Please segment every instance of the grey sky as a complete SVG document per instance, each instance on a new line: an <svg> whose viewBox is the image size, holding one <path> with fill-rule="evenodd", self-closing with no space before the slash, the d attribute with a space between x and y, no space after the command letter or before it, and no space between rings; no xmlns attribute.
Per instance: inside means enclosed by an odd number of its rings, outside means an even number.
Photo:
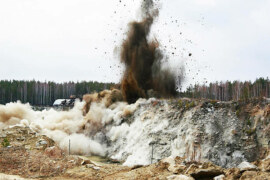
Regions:
<svg viewBox="0 0 270 180"><path fill-rule="evenodd" d="M90 80L119 82L121 75L121 66L116 52L127 30L127 22L138 19L138 9L141 1L125 0L69 0L0 0L0 79L22 79L53 80L59 82L73 80ZM169 62L173 69L177 69L179 63L187 64L186 69L188 76L185 84L208 81L232 80L236 79L245 80L253 80L257 77L265 77L270 76L270 0L161 0L161 8L160 15L153 28L152 37L159 39L169 58ZM192 56L187 55L191 52Z"/></svg>

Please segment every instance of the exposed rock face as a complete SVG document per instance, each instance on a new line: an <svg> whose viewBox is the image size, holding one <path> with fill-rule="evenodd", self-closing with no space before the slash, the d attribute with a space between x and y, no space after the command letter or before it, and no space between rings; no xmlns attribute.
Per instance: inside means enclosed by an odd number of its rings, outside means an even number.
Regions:
<svg viewBox="0 0 270 180"><path fill-rule="evenodd" d="M37 136L37 132L40 134L44 134L53 139L62 148L67 151L69 146L69 138L71 141L71 152L75 154L80 154L87 155L92 154L106 156L111 159L118 160L128 166L141 165L146 165L157 162L161 159L171 156L180 156L188 162L211 162L225 168L237 167L242 162L250 162L266 157L269 153L268 143L270 139L269 129L270 115L269 111L270 105L265 101L253 101L249 103L233 102L219 102L203 100L177 99L172 100L140 99L134 104L128 104L121 102L117 102L107 106L106 104L109 96L105 93L98 100L91 104L89 111L84 117L82 111L84 102L78 103L72 110L65 112L60 112L52 110L40 112L33 112L30 107L18 103L4 106L5 111L9 110L9 119L6 115L1 118L7 121L1 123L5 127L13 123L23 126L27 126L31 127L23 130L3 130L0 134L0 138L3 142L3 146L8 146L8 142L4 141L7 137L13 143L24 146L24 149L29 150L34 149L43 150L54 145L44 136ZM180 165L170 167L170 171L174 173L180 173L184 170ZM10 110L16 108L28 115L18 118L16 113ZM265 170L270 169L267 164L268 159L262 164L253 164L259 167L263 166ZM239 176L232 172L233 176ZM27 138L28 136L34 137L36 138Z"/></svg>
<svg viewBox="0 0 270 180"><path fill-rule="evenodd" d="M264 124L270 121L269 115L264 116L268 106L264 104L256 106L251 104L246 105L243 107L238 103L228 102L194 101L187 99L168 101L151 99L146 102L140 104L134 113L120 125L113 128L114 131L119 131L119 133L111 142L109 138L110 149L108 153L110 157L124 161L126 165L139 164L149 164L151 161L156 162L160 159L170 156L170 155L183 157L189 161L210 161L220 166L228 168L236 166L245 161L251 162L256 160L260 156L260 152L267 148L267 143L270 139L268 133Z"/></svg>

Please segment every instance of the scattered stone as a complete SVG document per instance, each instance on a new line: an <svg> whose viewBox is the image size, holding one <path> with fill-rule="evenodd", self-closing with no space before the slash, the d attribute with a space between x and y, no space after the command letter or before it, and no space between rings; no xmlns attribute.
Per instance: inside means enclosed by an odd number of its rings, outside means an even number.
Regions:
<svg viewBox="0 0 270 180"><path fill-rule="evenodd" d="M75 163L75 160L69 160L71 161L67 161L70 163Z"/></svg>
<svg viewBox="0 0 270 180"><path fill-rule="evenodd" d="M233 168L226 170L226 174L225 172L226 178L231 179L238 179L242 176L241 175L240 169L236 168Z"/></svg>
<svg viewBox="0 0 270 180"><path fill-rule="evenodd" d="M47 146L48 142L47 141L43 139L39 139L36 143L36 147L38 148L42 147Z"/></svg>
<svg viewBox="0 0 270 180"><path fill-rule="evenodd" d="M35 134L36 136L36 132L32 131L30 131L29 134L34 136Z"/></svg>
<svg viewBox="0 0 270 180"><path fill-rule="evenodd" d="M176 160L179 161L179 160L178 159L180 158L176 158L174 159L173 157L169 157L164 159L160 162L164 163L164 167L165 165L169 171L175 174L177 174L181 173L185 170L186 166L179 164L179 162L176 165Z"/></svg>
<svg viewBox="0 0 270 180"><path fill-rule="evenodd" d="M86 168L93 168L95 170L100 170L100 167L95 166L92 164L86 164Z"/></svg>
<svg viewBox="0 0 270 180"><path fill-rule="evenodd" d="M3 180L27 180L19 176L15 175L9 175L1 173L0 174L0 179Z"/></svg>
<svg viewBox="0 0 270 180"><path fill-rule="evenodd" d="M186 166L182 165L173 165L175 166L170 166L169 165L168 170L175 174L177 174L181 173L185 170Z"/></svg>
<svg viewBox="0 0 270 180"><path fill-rule="evenodd" d="M166 164L169 166L167 167L174 166L175 165L175 161L173 157L169 157L162 159L161 162Z"/></svg>
<svg viewBox="0 0 270 180"><path fill-rule="evenodd" d="M214 177L214 180L225 180L225 175L221 174L223 175L221 175Z"/></svg>
<svg viewBox="0 0 270 180"><path fill-rule="evenodd" d="M6 138L8 136L4 133L0 133L0 138Z"/></svg>
<svg viewBox="0 0 270 180"><path fill-rule="evenodd" d="M245 171L241 177L240 180L269 180L270 178L270 173L266 172L250 171Z"/></svg>
<svg viewBox="0 0 270 180"><path fill-rule="evenodd" d="M90 160L88 159L83 159L83 162L82 160L81 165L83 165L92 164Z"/></svg>
<svg viewBox="0 0 270 180"><path fill-rule="evenodd" d="M25 149L27 150L31 150L31 146L29 145L25 145Z"/></svg>
<svg viewBox="0 0 270 180"><path fill-rule="evenodd" d="M102 167L102 165L96 162L92 161L91 162L92 164L98 167Z"/></svg>
<svg viewBox="0 0 270 180"><path fill-rule="evenodd" d="M25 139L25 137L21 136L22 137L17 137L16 140L20 141L24 141Z"/></svg>
<svg viewBox="0 0 270 180"><path fill-rule="evenodd" d="M96 167L102 167L102 165L98 163L88 159L82 157L81 159L80 157L81 161L81 165L89 165L87 164L92 165Z"/></svg>
<svg viewBox="0 0 270 180"><path fill-rule="evenodd" d="M238 169L239 168L241 172L246 171L255 171L259 168L258 167L248 162L242 162L242 163L238 165Z"/></svg>
<svg viewBox="0 0 270 180"><path fill-rule="evenodd" d="M63 153L61 149L60 148L56 146L51 146L53 147L49 147L45 149L45 154L52 158L61 158Z"/></svg>
<svg viewBox="0 0 270 180"><path fill-rule="evenodd" d="M257 172L255 171L245 171L241 177L240 180L254 180L257 175Z"/></svg>
<svg viewBox="0 0 270 180"><path fill-rule="evenodd" d="M190 174L190 172L194 172L196 168L197 170L198 166L194 164L191 164L187 169L185 172L185 174Z"/></svg>
<svg viewBox="0 0 270 180"><path fill-rule="evenodd" d="M92 164L86 164L85 167L87 168L91 168L95 166Z"/></svg>
<svg viewBox="0 0 270 180"><path fill-rule="evenodd" d="M168 176L167 179L168 180L194 180L194 178L184 175L170 175L172 176Z"/></svg>
<svg viewBox="0 0 270 180"><path fill-rule="evenodd" d="M131 170L137 169L143 167L143 165L135 165L131 167Z"/></svg>
<svg viewBox="0 0 270 180"><path fill-rule="evenodd" d="M264 171L265 172L270 172L270 158L268 157L259 162L258 167L259 165L260 170Z"/></svg>
<svg viewBox="0 0 270 180"><path fill-rule="evenodd" d="M116 159L109 158L109 161L112 163L120 163L122 162Z"/></svg>
<svg viewBox="0 0 270 180"><path fill-rule="evenodd" d="M98 170L100 170L100 167L94 166L93 169Z"/></svg>

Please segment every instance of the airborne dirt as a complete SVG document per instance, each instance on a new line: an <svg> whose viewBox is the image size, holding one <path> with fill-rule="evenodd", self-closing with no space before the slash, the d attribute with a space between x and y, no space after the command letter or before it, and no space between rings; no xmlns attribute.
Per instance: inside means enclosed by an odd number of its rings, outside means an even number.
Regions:
<svg viewBox="0 0 270 180"><path fill-rule="evenodd" d="M159 15L159 11L157 5L151 0L142 1L141 12L142 20L138 22L137 21L129 23L129 29L126 40L123 42L121 52L121 61L125 66L125 71L122 80L121 84L121 88L123 95L124 99L129 103L134 103L140 98L144 98L148 97L147 91L153 90L163 97L171 97L176 95L176 76L174 72L170 69L163 66L163 62L164 58L163 52L159 48L159 43L157 39L149 40L149 36L151 28L155 19Z"/></svg>

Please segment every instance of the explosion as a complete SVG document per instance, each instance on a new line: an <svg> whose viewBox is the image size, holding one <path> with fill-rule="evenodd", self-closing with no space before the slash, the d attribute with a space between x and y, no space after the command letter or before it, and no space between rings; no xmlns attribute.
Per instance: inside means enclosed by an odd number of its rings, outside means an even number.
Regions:
<svg viewBox="0 0 270 180"><path fill-rule="evenodd" d="M148 37L153 23L155 18L159 15L159 10L155 6L153 0L144 0L142 4L142 10L141 8L142 17L142 21L138 22L131 22L129 25L129 30L127 35L127 39L123 42L120 56L121 61L125 66L125 71L122 79L121 86L122 93L125 101L129 103L133 103L141 97L146 99L149 95L147 93L148 91L153 90L163 97L176 96L176 77L174 73L170 69L166 69L162 67L163 54L159 47L159 43L156 39L151 41L149 41Z"/></svg>
<svg viewBox="0 0 270 180"><path fill-rule="evenodd" d="M159 15L159 11L154 8L154 4L152 0L144 0L142 6L142 22L130 22L130 29L127 35L127 39L123 42L121 52L121 62L125 64L125 72L121 84L121 90L117 89L107 90L98 93L88 94L84 95L82 102L76 101L74 107L68 111L58 111L54 109L39 111L34 111L29 104L13 103L9 103L5 105L0 105L0 128L2 129L11 126L20 126L27 127L36 132L47 136L53 139L62 149L67 150L71 141L71 153L74 154L108 156L114 159L125 160L127 165L140 164L149 164L148 160L150 156L150 151L145 155L149 148L147 139L143 142L140 141L141 134L145 131L142 126L148 127L147 132L151 132L153 128L148 122L140 120L146 118L140 107L145 104L151 104L156 100L151 98L147 100L142 98L149 98L151 91L157 92L160 96L167 97L176 95L176 75L169 69L162 67L163 54L159 48L159 43L157 40L149 41L148 38L150 30L155 18ZM127 119L137 111L139 111L131 121ZM129 143L124 143L125 139L130 139ZM160 125L161 128L168 123ZM142 144L138 144L141 142L145 147L141 148Z"/></svg>

